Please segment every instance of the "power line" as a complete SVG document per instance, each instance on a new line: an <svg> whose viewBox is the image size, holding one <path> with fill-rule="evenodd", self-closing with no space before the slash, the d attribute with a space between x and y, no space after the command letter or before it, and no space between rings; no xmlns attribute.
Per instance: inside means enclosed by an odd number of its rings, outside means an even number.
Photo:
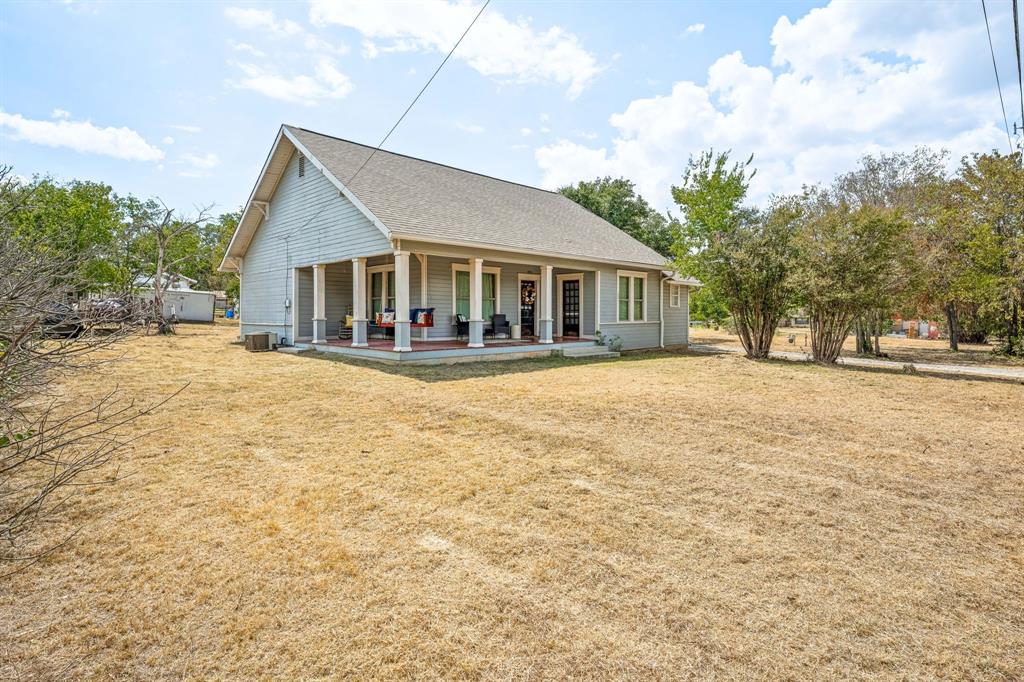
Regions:
<svg viewBox="0 0 1024 682"><path fill-rule="evenodd" d="M428 80L392 127L362 164L344 184L348 187L373 156L383 145L409 112L437 75L487 7L491 0L486 0L484 4L462 34L458 40L436 69ZM298 228L279 238L287 239L293 232L300 231L314 221L332 202L327 199L317 211Z"/></svg>
<svg viewBox="0 0 1024 682"><path fill-rule="evenodd" d="M346 181L345 185L350 185L355 178L383 145L409 112L431 83L441 70L489 4L491 0L486 0L483 5L457 41L416 96L408 106L396 122L353 175Z"/></svg>
<svg viewBox="0 0 1024 682"><path fill-rule="evenodd" d="M1013 0L1012 5L1014 29L1014 40L1016 52L1019 90L1020 96L1022 129L1024 129L1024 77L1022 77L1021 43L1019 23L1018 0Z"/></svg>
<svg viewBox="0 0 1024 682"><path fill-rule="evenodd" d="M999 98L1004 120L1004 129L1006 133L1011 155L1014 151L1014 147L1010 136L1008 120L1006 114L1005 106L1003 98L1000 80L997 67L987 13L985 0L981 0L981 3L985 20L993 67L995 74Z"/></svg>

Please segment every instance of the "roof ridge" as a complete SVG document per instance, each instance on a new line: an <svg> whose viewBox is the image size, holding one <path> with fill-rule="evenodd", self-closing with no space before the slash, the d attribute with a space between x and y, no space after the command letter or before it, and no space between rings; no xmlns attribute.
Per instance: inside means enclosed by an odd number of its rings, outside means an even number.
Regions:
<svg viewBox="0 0 1024 682"><path fill-rule="evenodd" d="M438 166L521 187L560 196L564 196L559 192L505 179L484 173L478 172L431 160L383 149L378 149L377 154L381 152ZM349 139L323 133L298 126L283 124L288 127L327 138L344 142L369 149L376 149L375 147Z"/></svg>

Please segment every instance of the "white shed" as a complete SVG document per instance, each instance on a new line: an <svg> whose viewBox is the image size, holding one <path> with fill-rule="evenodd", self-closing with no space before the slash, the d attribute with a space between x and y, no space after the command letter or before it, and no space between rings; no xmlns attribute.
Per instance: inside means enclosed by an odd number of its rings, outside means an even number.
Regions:
<svg viewBox="0 0 1024 682"><path fill-rule="evenodd" d="M163 313L167 318L175 314L180 321L209 322L214 322L215 292L192 290L172 289L164 291L163 302ZM139 297L148 301L152 301L154 296L153 288L139 290Z"/></svg>

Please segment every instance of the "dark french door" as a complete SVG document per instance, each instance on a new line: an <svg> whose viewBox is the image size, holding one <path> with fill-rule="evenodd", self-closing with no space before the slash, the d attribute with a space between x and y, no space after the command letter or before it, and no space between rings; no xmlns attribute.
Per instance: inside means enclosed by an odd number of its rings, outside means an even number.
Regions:
<svg viewBox="0 0 1024 682"><path fill-rule="evenodd" d="M567 280L562 281L562 336L569 336L580 337L580 284L579 280Z"/></svg>
<svg viewBox="0 0 1024 682"><path fill-rule="evenodd" d="M523 337L532 336L536 336L536 326L535 322L537 286L535 281L530 280L520 281L520 317L521 333Z"/></svg>

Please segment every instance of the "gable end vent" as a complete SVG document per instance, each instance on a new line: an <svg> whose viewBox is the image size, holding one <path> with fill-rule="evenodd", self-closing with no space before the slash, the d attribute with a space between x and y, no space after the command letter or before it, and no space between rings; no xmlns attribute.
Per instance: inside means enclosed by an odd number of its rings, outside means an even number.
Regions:
<svg viewBox="0 0 1024 682"><path fill-rule="evenodd" d="M298 177L303 178L305 175L306 160L304 156L300 154L298 162Z"/></svg>

